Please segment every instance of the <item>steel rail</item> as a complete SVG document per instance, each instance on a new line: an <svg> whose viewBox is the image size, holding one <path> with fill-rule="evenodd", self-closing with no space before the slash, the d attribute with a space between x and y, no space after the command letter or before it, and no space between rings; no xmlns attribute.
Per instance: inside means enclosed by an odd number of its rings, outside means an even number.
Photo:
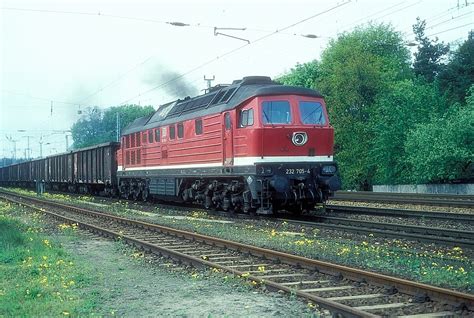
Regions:
<svg viewBox="0 0 474 318"><path fill-rule="evenodd" d="M459 207L470 208L474 208L474 200L468 199L455 199L449 199L419 198L415 197L403 196L388 195L384 193L380 194L371 193L373 194L353 192L346 192L344 193L338 193L330 200L337 201L378 202L387 203L410 204L420 205L441 206Z"/></svg>
<svg viewBox="0 0 474 318"><path fill-rule="evenodd" d="M434 236L439 236L439 241L443 243L445 239L453 238L460 239L465 239L469 242L474 243L474 232L434 227L429 227L414 225L407 225L395 223L380 222L372 221L358 220L328 216L316 217L323 222L360 227L365 227L369 229L379 229L383 230L385 229L395 231L403 232L407 234L424 234Z"/></svg>
<svg viewBox="0 0 474 318"><path fill-rule="evenodd" d="M395 217L416 218L424 218L428 219L452 221L461 222L474 223L474 214L462 213L441 212L427 211L416 210L394 209L370 207L366 207L337 205L326 205L326 211L332 213L364 214L368 215L391 216Z"/></svg>
<svg viewBox="0 0 474 318"><path fill-rule="evenodd" d="M150 223L142 222L88 210L54 202L40 200L29 197L22 198L38 203L51 205L55 207L111 220L136 227L155 231L177 237L182 237L194 241L204 242L212 246L217 246L281 262L300 268L304 268L334 275L343 275L348 278L358 281L362 278L378 285L385 286L390 285L404 293L413 295L421 292L425 293L431 298L454 304L463 304L472 311L474 304L474 296L451 290L410 281L381 274L369 272L340 265L319 261L285 253L247 245L226 240L188 232ZM251 275L248 278L274 288L294 293L299 296L309 299L334 312L344 312L344 315L366 317L373 317L371 313L356 311L352 308L314 295L299 291L277 283L261 279L257 276ZM136 243L154 250L157 249L163 253L181 258L185 258L191 262L223 269L241 276L243 272L217 264L196 258L191 258L185 254L174 251L169 251L164 247L152 245L148 242L142 242L138 238L126 237L131 244ZM104 229L111 236L124 238L123 234ZM48 213L42 209L17 201L17 203ZM79 222L75 219L68 222ZM65 216L57 216L65 220Z"/></svg>
<svg viewBox="0 0 474 318"><path fill-rule="evenodd" d="M447 194L441 193L443 194L427 193L407 193L385 192L361 191L337 191L336 193L340 195L360 195L373 196L400 197L417 198L436 199L443 200L447 199L452 200L474 200L474 195L466 194Z"/></svg>
<svg viewBox="0 0 474 318"><path fill-rule="evenodd" d="M409 239L429 243L437 243L452 246L456 246L470 248L474 248L474 240L463 238L445 237L444 233L451 232L464 237L468 235L471 239L474 234L473 232L466 232L453 230L449 230L441 228L433 228L413 226L408 226L397 224L376 222L353 220L349 219L325 217L318 217L321 219L331 220L332 223L320 223L313 221L306 221L281 218L277 219L277 220L295 224L305 225L315 227L321 227L336 230L342 230L362 234L378 234L381 236L385 237ZM415 233L403 232L405 230L414 230L419 227L419 231ZM421 234L425 229L427 233L432 233L429 235Z"/></svg>

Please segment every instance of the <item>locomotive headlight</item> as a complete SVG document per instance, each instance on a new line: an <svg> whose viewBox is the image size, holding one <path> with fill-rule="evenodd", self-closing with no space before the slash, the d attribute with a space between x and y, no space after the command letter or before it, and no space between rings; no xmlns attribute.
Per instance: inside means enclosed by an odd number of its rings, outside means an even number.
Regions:
<svg viewBox="0 0 474 318"><path fill-rule="evenodd" d="M292 141L294 145L299 146L303 146L308 141L308 137L306 133L307 132L294 132L292 136Z"/></svg>
<svg viewBox="0 0 474 318"><path fill-rule="evenodd" d="M337 169L335 165L326 165L322 167L321 173L325 175L332 175L336 173Z"/></svg>

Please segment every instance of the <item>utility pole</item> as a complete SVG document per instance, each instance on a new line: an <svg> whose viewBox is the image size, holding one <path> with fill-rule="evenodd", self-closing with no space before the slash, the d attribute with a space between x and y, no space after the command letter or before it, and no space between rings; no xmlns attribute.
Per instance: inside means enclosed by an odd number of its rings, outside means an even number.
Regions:
<svg viewBox="0 0 474 318"><path fill-rule="evenodd" d="M69 145L69 141L68 140L69 136L66 132L65 136L66 142L66 153L68 151Z"/></svg>
<svg viewBox="0 0 474 318"><path fill-rule="evenodd" d="M121 135L120 128L121 125L120 120L120 115L119 111L117 111L116 116L116 141L119 142L120 142L120 133Z"/></svg>
<svg viewBox="0 0 474 318"><path fill-rule="evenodd" d="M12 155L13 153L13 159L16 160L16 142L19 140L14 140L11 135L10 136L6 136L7 140L8 140L13 143L13 150Z"/></svg>
<svg viewBox="0 0 474 318"><path fill-rule="evenodd" d="M43 156L42 146L44 141L43 140L43 136L41 136L40 139L39 143L40 147L40 158L44 157Z"/></svg>
<svg viewBox="0 0 474 318"><path fill-rule="evenodd" d="M33 136L31 136L27 135L29 136L24 136L22 137L27 138L27 159L30 159L31 157L30 139L31 138L35 137Z"/></svg>

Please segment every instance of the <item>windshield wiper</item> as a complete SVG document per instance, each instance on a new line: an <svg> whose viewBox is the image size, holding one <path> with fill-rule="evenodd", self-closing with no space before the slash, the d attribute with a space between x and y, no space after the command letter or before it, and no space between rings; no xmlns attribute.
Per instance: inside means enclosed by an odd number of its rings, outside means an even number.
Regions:
<svg viewBox="0 0 474 318"><path fill-rule="evenodd" d="M322 107L320 106L319 106L316 108L310 113L305 117L303 118L302 122L305 123L306 119L310 118L315 112L321 110L321 114L319 120L319 124L320 124L323 113L322 111ZM315 124L317 123L313 123L311 124Z"/></svg>

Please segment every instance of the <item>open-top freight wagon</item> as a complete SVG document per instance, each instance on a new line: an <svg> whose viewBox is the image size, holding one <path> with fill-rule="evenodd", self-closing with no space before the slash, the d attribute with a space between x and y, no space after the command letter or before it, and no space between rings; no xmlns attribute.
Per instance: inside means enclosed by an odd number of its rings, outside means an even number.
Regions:
<svg viewBox="0 0 474 318"><path fill-rule="evenodd" d="M93 193L111 195L116 187L116 177L117 165L116 154L120 144L116 142L110 142L94 146L20 163L5 167L0 168L0 184L6 186L31 187L35 187L37 182L44 183L46 189L79 193Z"/></svg>

